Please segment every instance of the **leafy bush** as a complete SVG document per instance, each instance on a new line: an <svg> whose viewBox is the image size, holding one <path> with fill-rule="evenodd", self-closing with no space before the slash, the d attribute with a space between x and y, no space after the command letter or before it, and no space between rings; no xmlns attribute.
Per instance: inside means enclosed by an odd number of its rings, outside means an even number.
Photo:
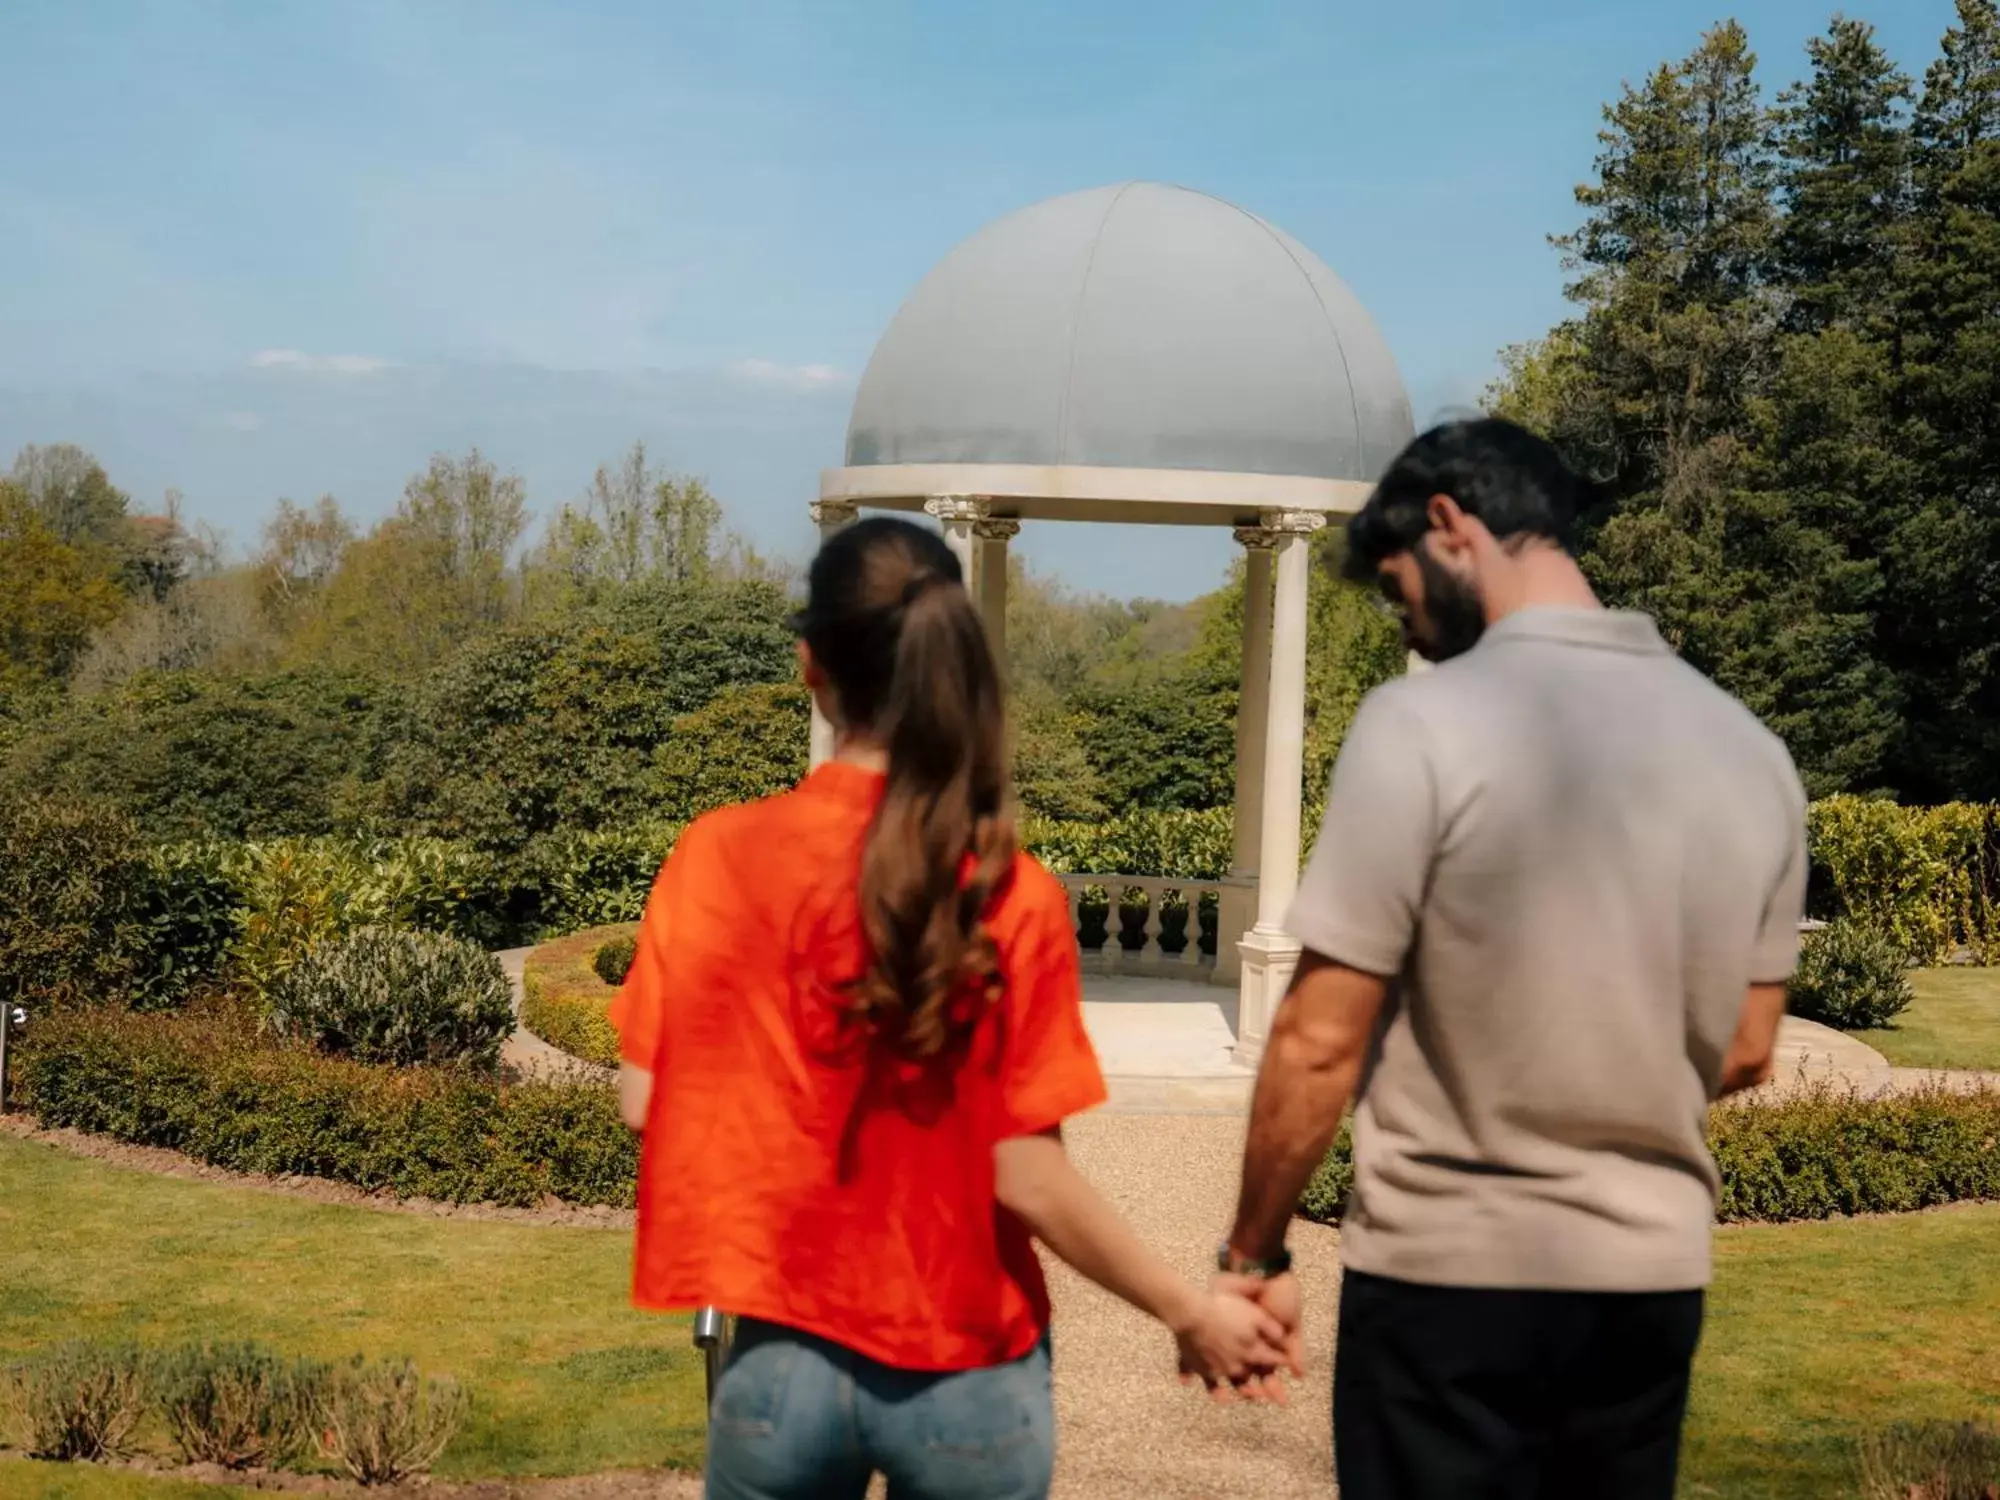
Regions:
<svg viewBox="0 0 2000 1500"><path fill-rule="evenodd" d="M1229 808L1194 812L1163 812L1142 810L1099 822L1056 822L1032 817L1022 820L1021 835L1024 846L1051 869L1063 873L1111 873L1215 880L1227 875L1233 855L1233 820Z"/></svg>
<svg viewBox="0 0 2000 1500"><path fill-rule="evenodd" d="M592 968L605 984L615 987L622 986L636 956L637 939L635 934L624 934L608 940L598 947L592 958Z"/></svg>
<svg viewBox="0 0 2000 1500"><path fill-rule="evenodd" d="M706 705L673 721L667 740L654 754L655 795L660 815L683 823L715 808L767 797L790 789L807 773L810 697L801 683L791 681L728 686Z"/></svg>
<svg viewBox="0 0 2000 1500"><path fill-rule="evenodd" d="M130 821L109 804L65 797L0 798L0 1001L59 1006L126 1000L143 965L145 942L140 906L147 875L142 852Z"/></svg>
<svg viewBox="0 0 2000 1500"><path fill-rule="evenodd" d="M1729 1100L1709 1111L1708 1141L1723 1177L1717 1217L1725 1222L1786 1222L1873 1213L1904 1212L1953 1202L2000 1199L2000 1091L1954 1093L1940 1088L1874 1098L1819 1085L1770 1101ZM1301 1213L1320 1222L1337 1222L1353 1183L1351 1140L1344 1129L1301 1202Z"/></svg>
<svg viewBox="0 0 2000 1500"><path fill-rule="evenodd" d="M346 785L370 774L377 752L381 711L393 701L393 690L370 677L312 668L278 673L222 676L199 672L144 673L106 694L69 699L45 720L21 734L0 766L0 788L45 788L111 800L152 840L233 839L325 834L335 830Z"/></svg>
<svg viewBox="0 0 2000 1500"><path fill-rule="evenodd" d="M469 643L419 686L368 808L374 826L466 840L481 850L512 860L565 831L610 830L663 815L653 753L673 738L674 724L736 685L790 682L797 674L783 592L769 583L630 590L575 615L504 630Z"/></svg>
<svg viewBox="0 0 2000 1500"><path fill-rule="evenodd" d="M512 991L498 960L474 945L443 934L364 927L337 940L313 948L272 983L267 993L268 1021L277 1035L311 1042L326 1051L374 1063L492 1066L513 1026Z"/></svg>
<svg viewBox="0 0 2000 1500"><path fill-rule="evenodd" d="M378 1067L281 1044L260 1033L255 1016L241 1005L209 1002L173 1014L71 1011L48 1017L24 1033L9 1065L11 1103L45 1123L173 1149L231 1171L320 1177L402 1197L531 1206L550 1196L580 1204L632 1204L638 1147L620 1120L615 1089L605 1082L569 1080L507 1084L461 1069Z"/></svg>
<svg viewBox="0 0 2000 1500"><path fill-rule="evenodd" d="M68 1341L17 1365L10 1373L14 1396L27 1430L28 1450L33 1457L63 1461L114 1458L129 1453L131 1437L148 1404L147 1360L137 1348L127 1345L103 1346Z"/></svg>
<svg viewBox="0 0 2000 1500"><path fill-rule="evenodd" d="M545 931L556 934L639 920L656 876L679 835L675 825L637 824L626 828L564 834L543 842L534 853L535 872L531 877L541 893L541 910Z"/></svg>
<svg viewBox="0 0 2000 1500"><path fill-rule="evenodd" d="M155 1363L154 1381L157 1409L186 1463L214 1463L230 1469L288 1466L303 1454L310 1443L327 1373L323 1367L305 1361L289 1361L251 1344L217 1345L196 1344L168 1352Z"/></svg>
<svg viewBox="0 0 2000 1500"><path fill-rule="evenodd" d="M411 1363L370 1363L358 1358L350 1364L333 1371L323 1383L316 1406L324 1456L338 1461L352 1478L364 1485L390 1484L428 1471L461 1426L470 1406L465 1391L452 1379L424 1379Z"/></svg>
<svg viewBox="0 0 2000 1500"><path fill-rule="evenodd" d="M525 965L522 1022L531 1033L583 1060L614 1067L620 1060L619 1039L606 1014L617 991L599 966L599 955L622 944L629 950L635 942L636 927L630 924L621 928L588 930L542 945L529 954Z"/></svg>
<svg viewBox="0 0 2000 1500"><path fill-rule="evenodd" d="M427 837L392 840L292 839L219 846L220 876L236 891L238 931L229 955L232 973L260 996L313 948L367 926L395 926L456 934L486 948L514 934L523 900L491 858L467 846Z"/></svg>
<svg viewBox="0 0 2000 1500"><path fill-rule="evenodd" d="M1852 916L1883 933L1913 962L1934 965L1962 944L1985 962L2000 941L2000 810L1985 805L1951 804L1935 807L1904 807L1886 801L1840 796L1820 800L1809 809L1808 822L1815 882L1815 913L1827 917Z"/></svg>
<svg viewBox="0 0 2000 1500"><path fill-rule="evenodd" d="M221 982L241 927L238 887L229 873L229 846L207 842L156 846L147 851L136 916L141 928L145 959L138 978L136 1003L152 1007L179 1005L203 987Z"/></svg>
<svg viewBox="0 0 2000 1500"><path fill-rule="evenodd" d="M1804 939L1797 972L1789 989L1791 1011L1801 1018L1848 1030L1882 1026L1909 1007L1915 997L1903 952L1887 938L1853 918L1842 918Z"/></svg>
<svg viewBox="0 0 2000 1500"><path fill-rule="evenodd" d="M2000 1491L2000 1432L1980 1423L1897 1423L1881 1431L1864 1435L1857 1444L1857 1463L1861 1500L1989 1500Z"/></svg>

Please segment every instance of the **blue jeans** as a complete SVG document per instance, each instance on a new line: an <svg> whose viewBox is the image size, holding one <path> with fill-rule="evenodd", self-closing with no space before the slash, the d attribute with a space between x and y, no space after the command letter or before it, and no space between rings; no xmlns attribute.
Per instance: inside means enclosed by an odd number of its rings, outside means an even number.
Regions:
<svg viewBox="0 0 2000 1500"><path fill-rule="evenodd" d="M885 1475L891 1500L1045 1500L1052 1478L1055 1436L1047 1340L1019 1361L995 1367L943 1374L894 1370L831 1342L779 1326L741 1320L710 1418L705 1487L706 1500L862 1500L873 1472Z"/></svg>

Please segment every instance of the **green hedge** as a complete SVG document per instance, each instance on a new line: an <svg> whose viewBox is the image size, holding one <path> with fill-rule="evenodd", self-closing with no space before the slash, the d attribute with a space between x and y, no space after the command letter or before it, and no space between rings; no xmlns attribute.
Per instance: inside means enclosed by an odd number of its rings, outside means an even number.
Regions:
<svg viewBox="0 0 2000 1500"><path fill-rule="evenodd" d="M1953 1202L2000 1199L2000 1090L1958 1095L1940 1088L1875 1098L1821 1085L1772 1102L1735 1100L1711 1109L1707 1137L1723 1177L1717 1217L1724 1222L1785 1222L1872 1213L1904 1212ZM1319 1222L1338 1222L1353 1184L1351 1141L1345 1126L1302 1198L1300 1213Z"/></svg>
<svg viewBox="0 0 2000 1500"><path fill-rule="evenodd" d="M1227 876L1232 859L1233 821L1229 808L1200 811L1138 811L1102 821L1061 822L1033 817L1023 819L1020 831L1023 845L1052 870L1063 873L1108 873L1206 880Z"/></svg>
<svg viewBox="0 0 2000 1500"><path fill-rule="evenodd" d="M1904 807L1890 802L1842 796L1814 803L1807 821L1814 880L1813 915L1830 919L1848 914L1883 932L1916 963L1935 964L1962 947L1981 963L2000 957L2000 806L1958 803L1934 807Z"/></svg>
<svg viewBox="0 0 2000 1500"><path fill-rule="evenodd" d="M175 1149L216 1166L249 1172L320 1177L405 1197L531 1206L550 1196L572 1203L629 1206L633 1203L638 1145L622 1123L612 1086L578 1081L505 1084L463 1069L371 1067L263 1039L248 1011L230 1005L204 1005L182 1014L141 1014L104 1010L49 1013L24 1031L10 1066L10 1102L49 1125L74 1128L138 1144Z"/></svg>
<svg viewBox="0 0 2000 1500"><path fill-rule="evenodd" d="M522 1023L531 1033L554 1046L584 1060L613 1067L620 1062L619 1038L606 1013L618 991L595 970L596 953L610 940L636 935L635 923L586 930L536 948L527 958L524 973Z"/></svg>

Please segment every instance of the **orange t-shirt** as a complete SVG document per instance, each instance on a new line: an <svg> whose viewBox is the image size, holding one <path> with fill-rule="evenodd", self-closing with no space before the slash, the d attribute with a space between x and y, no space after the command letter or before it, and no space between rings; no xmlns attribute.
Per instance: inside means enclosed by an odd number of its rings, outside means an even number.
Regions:
<svg viewBox="0 0 2000 1500"><path fill-rule="evenodd" d="M1048 1326L1048 1296L1027 1229L994 1199L993 1145L1002 1139L1044 1131L1106 1099L1104 1080L1083 1026L1077 949L1062 886L1025 854L985 918L999 950L1005 991L980 1020L964 1053L950 1064L913 1064L863 1040L843 1013L838 985L860 974L865 958L857 896L861 845L884 784L880 775L837 763L819 768L790 793L706 815L688 828L654 883L634 961L611 1012L625 1058L655 1075L639 1178L635 1301L658 1310L708 1305L819 1335L892 1367L944 1371L992 1366L1027 1354Z"/></svg>

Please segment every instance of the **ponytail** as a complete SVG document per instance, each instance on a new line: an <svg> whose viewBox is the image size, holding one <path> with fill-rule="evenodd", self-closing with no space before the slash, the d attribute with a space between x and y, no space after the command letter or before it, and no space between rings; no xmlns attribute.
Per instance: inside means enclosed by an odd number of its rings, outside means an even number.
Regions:
<svg viewBox="0 0 2000 1500"><path fill-rule="evenodd" d="M887 519L860 523L831 539L814 563L803 631L850 722L880 742L888 758L886 785L863 847L859 885L860 917L869 952L867 968L850 989L851 1007L877 1037L905 1056L924 1060L950 1053L963 1043L1002 987L998 953L983 917L1011 873L1018 843L1007 800L1004 704L999 674L985 627L964 586L957 559L933 532Z"/></svg>

